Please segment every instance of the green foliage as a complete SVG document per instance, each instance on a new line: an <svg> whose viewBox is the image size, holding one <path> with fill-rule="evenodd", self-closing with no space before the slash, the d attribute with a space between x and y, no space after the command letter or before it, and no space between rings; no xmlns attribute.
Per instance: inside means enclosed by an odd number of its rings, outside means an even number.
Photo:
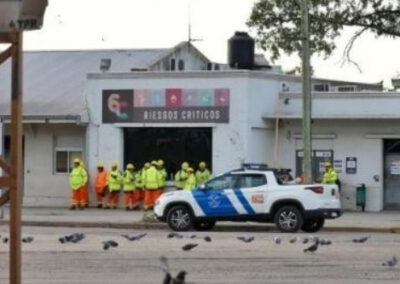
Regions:
<svg viewBox="0 0 400 284"><path fill-rule="evenodd" d="M365 31L369 31L377 36L400 37L400 0L309 0L310 30L310 38L311 52L327 57L335 50L336 46L334 41L341 33L345 27L359 27L346 48L345 53L349 53L355 40ZM257 35L257 40L261 48L272 53L272 60L274 61L284 53L289 55L301 52L301 17L300 0L258 0L254 6L250 18L247 23L249 27L256 31Z"/></svg>

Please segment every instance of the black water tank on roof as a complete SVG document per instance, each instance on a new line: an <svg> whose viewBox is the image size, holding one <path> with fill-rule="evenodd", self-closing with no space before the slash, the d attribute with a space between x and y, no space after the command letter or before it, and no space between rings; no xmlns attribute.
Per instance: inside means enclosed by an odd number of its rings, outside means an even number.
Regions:
<svg viewBox="0 0 400 284"><path fill-rule="evenodd" d="M254 69L254 58L255 42L253 38L249 36L247 32L235 32L235 35L229 39L228 44L228 63L231 68L242 69Z"/></svg>

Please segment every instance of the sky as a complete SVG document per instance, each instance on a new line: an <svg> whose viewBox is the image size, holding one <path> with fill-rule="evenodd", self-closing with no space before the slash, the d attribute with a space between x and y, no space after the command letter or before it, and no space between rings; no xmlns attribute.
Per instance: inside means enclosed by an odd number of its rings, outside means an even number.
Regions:
<svg viewBox="0 0 400 284"><path fill-rule="evenodd" d="M49 5L47 9L43 28L39 31L26 32L24 36L24 50L63 50L116 48L120 49L129 48L150 48L171 47L180 42L188 40L188 28L189 18L192 25L192 37L203 40L194 43L207 57L216 62L227 62L227 40L237 31L249 31L246 22L249 17L255 0L49 0ZM361 66L362 74L351 64L342 65L340 60L345 44L354 30L346 30L343 35L337 41L338 49L328 60L314 55L312 62L316 77L376 83L384 80L387 87L390 83L390 79L396 76L400 76L400 40L376 38L372 35L366 34L355 43L352 53L352 58ZM282 65L283 70L289 70L300 64L297 56L284 56L273 64ZM257 50L257 53L264 53L269 58L268 51Z"/></svg>

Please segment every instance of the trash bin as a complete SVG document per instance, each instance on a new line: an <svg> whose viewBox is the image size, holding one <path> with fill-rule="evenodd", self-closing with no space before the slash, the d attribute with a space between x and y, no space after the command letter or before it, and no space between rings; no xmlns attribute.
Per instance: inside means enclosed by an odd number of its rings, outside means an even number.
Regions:
<svg viewBox="0 0 400 284"><path fill-rule="evenodd" d="M366 199L366 188L365 184L360 184L356 189L356 204L357 206L361 206L362 211L365 211Z"/></svg>

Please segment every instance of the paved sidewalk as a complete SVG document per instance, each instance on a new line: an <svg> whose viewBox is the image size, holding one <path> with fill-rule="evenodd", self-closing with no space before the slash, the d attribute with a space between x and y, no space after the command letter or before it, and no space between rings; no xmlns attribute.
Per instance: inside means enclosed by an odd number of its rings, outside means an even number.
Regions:
<svg viewBox="0 0 400 284"><path fill-rule="evenodd" d="M165 224L143 218L145 213L141 211L127 212L121 209L115 210L105 210L91 209L72 211L61 208L23 208L23 225L28 226L76 227L124 228L129 229L153 229L168 228ZM346 212L342 217L332 220L327 220L324 229L328 231L352 231L400 233L400 212L394 211L387 211L378 213L350 212ZM271 230L274 228L273 224L245 223L219 222L215 230L253 230L257 231L264 230ZM7 207L5 210L5 218L0 220L0 224L6 224L9 216Z"/></svg>

